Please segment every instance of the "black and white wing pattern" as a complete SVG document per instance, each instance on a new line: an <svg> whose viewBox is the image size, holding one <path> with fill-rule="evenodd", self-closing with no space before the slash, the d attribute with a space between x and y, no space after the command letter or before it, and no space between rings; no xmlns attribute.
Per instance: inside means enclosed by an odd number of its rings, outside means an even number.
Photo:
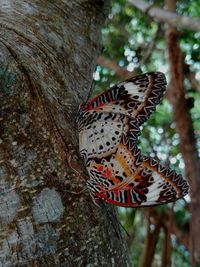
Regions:
<svg viewBox="0 0 200 267"><path fill-rule="evenodd" d="M85 105L80 104L79 108L77 120L79 131L79 139L80 153L85 157L85 162L92 157L98 157L98 158L110 155L116 151L118 145L123 135L128 135L135 143L140 131L139 126L147 120L156 107L164 93L166 88L166 80L164 74L160 72L153 72L136 76L120 83L112 87L103 93L94 98Z"/></svg>
<svg viewBox="0 0 200 267"><path fill-rule="evenodd" d="M151 72L133 77L114 86L90 101L85 105L80 105L79 108L77 120L79 132L79 140L80 152L84 159L90 178L87 184L91 195L95 203L98 204L100 199L118 206L133 207L156 205L174 201L186 195L189 191L189 187L185 179L169 168L165 167L155 160L146 156L142 156L140 150L137 146L137 139L140 132L139 128L150 116L160 101L166 89L166 80L164 75L160 72Z"/></svg>
<svg viewBox="0 0 200 267"><path fill-rule="evenodd" d="M138 154L137 147L133 146L131 150L124 147L125 153L120 156L118 151L109 162L102 161L98 164L95 162L91 162L89 170L90 172L90 178L88 182L88 187L95 203L98 205L101 198L108 203L119 206L128 207L140 207L160 205L175 201L187 195L189 191L189 186L186 180L180 175L170 168L163 165L158 161L147 156L142 157L141 164L137 165ZM129 155L128 161L124 160L124 155Z"/></svg>

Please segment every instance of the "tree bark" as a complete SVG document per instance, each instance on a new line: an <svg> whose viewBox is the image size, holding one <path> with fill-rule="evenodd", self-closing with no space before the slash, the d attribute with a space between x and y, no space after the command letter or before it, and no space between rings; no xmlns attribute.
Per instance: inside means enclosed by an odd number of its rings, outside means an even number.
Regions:
<svg viewBox="0 0 200 267"><path fill-rule="evenodd" d="M200 197L199 193L200 187L200 181L199 177L200 169L200 162L196 145L196 141L192 121L185 94L184 85L184 74L183 56L179 45L178 36L178 32L173 28L169 28L167 32L167 38L169 61L170 67L171 83L172 87L170 100L173 106L174 116L176 127L177 132L180 138L180 148L184 161L185 165L186 175L189 180L191 188L191 199L190 210L191 214L190 229L190 250L191 266L195 266L200 263L200 241L199 236L200 222L199 218L200 210ZM168 0L166 3L170 11L175 11L174 1Z"/></svg>
<svg viewBox="0 0 200 267"><path fill-rule="evenodd" d="M108 12L108 6L107 1L78 0L70 1L57 0L53 1L1 0L0 13L0 141L0 237L0 266L130 266L126 246L117 225L114 228L105 210L95 207L87 193L80 195L70 194L70 190L77 191L83 188L88 178L78 152L78 139L74 119L78 104L86 99L92 80L92 73L94 69L98 52L100 48L100 31Z"/></svg>
<svg viewBox="0 0 200 267"><path fill-rule="evenodd" d="M169 216L165 216L168 217L168 220L166 220L166 225L163 224L164 236L164 238L162 246L162 260L161 267L171 267L171 254L172 250L171 245L171 235L173 224L173 207L170 211L170 212Z"/></svg>
<svg viewBox="0 0 200 267"><path fill-rule="evenodd" d="M151 220L151 210L153 211L153 207L152 209L149 208L147 211L147 228L146 232L147 234L145 241L144 250L143 248L143 253L141 256L139 267L151 267L153 262L155 252L160 232L162 227L162 222L160 214L156 219L156 220L152 225ZM151 230L151 226L155 228Z"/></svg>

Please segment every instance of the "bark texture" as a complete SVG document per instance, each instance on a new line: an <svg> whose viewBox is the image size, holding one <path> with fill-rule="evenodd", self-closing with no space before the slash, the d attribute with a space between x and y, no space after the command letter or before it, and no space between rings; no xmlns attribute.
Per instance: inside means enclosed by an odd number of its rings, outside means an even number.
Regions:
<svg viewBox="0 0 200 267"><path fill-rule="evenodd" d="M130 266L125 244L118 230L118 225L114 228L105 210L95 207L87 193L80 195L71 194L65 190L77 191L83 188L87 179L87 175L78 154L78 141L74 120L78 104L86 99L90 87L97 54L100 49L100 31L108 12L107 1L77 0L73 1L61 0L52 1L36 0L1 0L0 13L0 182L0 266Z"/></svg>
<svg viewBox="0 0 200 267"><path fill-rule="evenodd" d="M154 222L154 229L151 229L152 224L151 219L151 210L154 210L150 208L146 211L147 227L146 232L146 236L143 253L141 257L140 263L139 267L151 267L153 263L154 256L159 236L162 226L162 224L161 215L158 216Z"/></svg>

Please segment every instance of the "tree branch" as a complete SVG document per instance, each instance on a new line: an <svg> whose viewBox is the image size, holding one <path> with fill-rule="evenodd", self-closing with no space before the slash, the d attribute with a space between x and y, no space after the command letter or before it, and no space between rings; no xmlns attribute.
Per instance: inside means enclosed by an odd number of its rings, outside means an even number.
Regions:
<svg viewBox="0 0 200 267"><path fill-rule="evenodd" d="M115 74L119 77L125 80L133 76L138 74L136 70L135 68L135 70L131 72L124 68L125 67L120 67L117 63L117 62L110 60L102 56L101 56L97 59L97 63L102 66L111 70L115 71ZM200 93L200 85L198 81L195 76L195 73L192 72L189 67L190 66L185 63L184 64L185 74L191 85L193 89ZM165 98L171 101L170 86L171 85L168 85L168 89L166 91ZM142 62L141 62L142 64L144 63ZM145 60L146 62L146 59Z"/></svg>
<svg viewBox="0 0 200 267"><path fill-rule="evenodd" d="M200 241L197 237L199 234L200 222L198 216L196 215L200 213L200 197L199 193L200 185L199 175L200 171L200 161L197 148L197 143L190 111L188 107L186 98L185 94L184 81L184 72L183 55L179 43L179 35L175 28L169 27L166 34L168 53L168 57L170 69L172 89L170 93L171 93L171 103L173 107L174 118L176 125L176 130L179 136L180 140L180 150L184 159L186 175L188 178L190 183L191 189L190 196L191 194L190 215L191 213L190 226L190 235L189 239L190 245L190 254L191 266L195 266L200 264ZM169 4L173 4L175 0L170 0L172 1L166 2Z"/></svg>
<svg viewBox="0 0 200 267"><path fill-rule="evenodd" d="M198 80L196 79L195 75L196 74L192 72L189 65L185 63L184 64L184 68L185 74L191 85L191 87L199 93L200 93L200 84Z"/></svg>
<svg viewBox="0 0 200 267"><path fill-rule="evenodd" d="M117 62L112 61L102 56L101 56L97 59L97 63L102 66L114 71L115 71L116 75L124 79L127 79L133 76L138 74L137 71L140 65L144 64L147 62L151 55L153 50L155 47L157 38L161 29L159 24L158 27L152 40L146 47L146 51L143 57L138 63L137 67L132 71L129 71L123 67L120 67L117 63Z"/></svg>
<svg viewBox="0 0 200 267"><path fill-rule="evenodd" d="M153 37L151 42L146 45L146 51L143 56L141 60L139 61L138 66L145 64L149 59L151 56L152 52L154 49L155 48L157 39L159 34L161 30L160 24L158 24L158 26L154 36Z"/></svg>
<svg viewBox="0 0 200 267"><path fill-rule="evenodd" d="M186 16L180 16L175 14L175 13L167 11L157 7L152 6L152 5L145 2L146 1L139 0L141 1L133 0L128 0L129 3L138 9L145 13L146 13L155 20L159 22L165 22L173 26L191 30L194 31L200 31L200 21L199 19Z"/></svg>
<svg viewBox="0 0 200 267"><path fill-rule="evenodd" d="M151 267L152 265L153 260L155 252L156 246L159 236L162 225L162 219L161 215L157 216L157 217L154 223L154 228L155 229L151 230L151 223L152 225L151 218L151 211L154 209L148 208L150 209L146 210L147 214L147 223L146 236L143 253L141 256L140 261L139 267Z"/></svg>
<svg viewBox="0 0 200 267"><path fill-rule="evenodd" d="M135 74L135 72L131 72L122 67L120 67L117 63L117 62L112 61L102 56L101 56L97 59L97 63L102 66L114 71L115 71L116 75L124 79L127 79L131 77Z"/></svg>

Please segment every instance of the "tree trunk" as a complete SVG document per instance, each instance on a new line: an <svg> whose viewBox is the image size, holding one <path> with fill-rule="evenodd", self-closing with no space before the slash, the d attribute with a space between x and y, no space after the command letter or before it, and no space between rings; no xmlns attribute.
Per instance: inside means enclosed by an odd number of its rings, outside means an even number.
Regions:
<svg viewBox="0 0 200 267"><path fill-rule="evenodd" d="M161 267L171 267L171 250L172 252L171 245L171 236L173 220L173 213L172 215L173 210L173 208L170 213L170 215L167 221L167 225L165 226L163 223L164 237L164 238L162 246L162 258Z"/></svg>
<svg viewBox="0 0 200 267"><path fill-rule="evenodd" d="M147 229L146 231L147 235L145 241L143 252L141 256L139 267L151 267L153 262L155 252L157 243L158 241L160 232L162 228L162 224L161 215L157 216L156 220L153 225L151 222L151 211L153 211L153 208L148 208L147 213ZM151 226L154 226L154 229L151 229Z"/></svg>
<svg viewBox="0 0 200 267"><path fill-rule="evenodd" d="M191 266L195 266L200 263L200 240L199 236L200 222L199 218L200 210L200 196L199 192L200 188L200 181L199 177L200 171L200 162L196 145L196 141L191 117L185 94L184 85L184 70L183 57L182 53L180 49L178 38L178 33L175 28L170 27L167 32L167 38L169 59L171 79L171 84L172 88L170 97L174 112L174 117L176 124L176 130L179 135L180 139L180 149L184 159L186 174L189 180L191 189L191 199L190 210L191 214L190 229L190 250ZM171 0L167 0L166 3L170 11L175 11L175 1Z"/></svg>
<svg viewBox="0 0 200 267"><path fill-rule="evenodd" d="M81 195L72 194L67 191L77 191L83 188L88 177L80 159L78 151L77 131L75 126L74 119L78 104L86 99L91 83L98 51L100 50L100 31L108 11L107 1L78 0L70 1L59 0L53 1L1 0L0 13L0 123L0 229L0 266L130 266L124 241L116 232L106 212L93 204L87 192Z"/></svg>

